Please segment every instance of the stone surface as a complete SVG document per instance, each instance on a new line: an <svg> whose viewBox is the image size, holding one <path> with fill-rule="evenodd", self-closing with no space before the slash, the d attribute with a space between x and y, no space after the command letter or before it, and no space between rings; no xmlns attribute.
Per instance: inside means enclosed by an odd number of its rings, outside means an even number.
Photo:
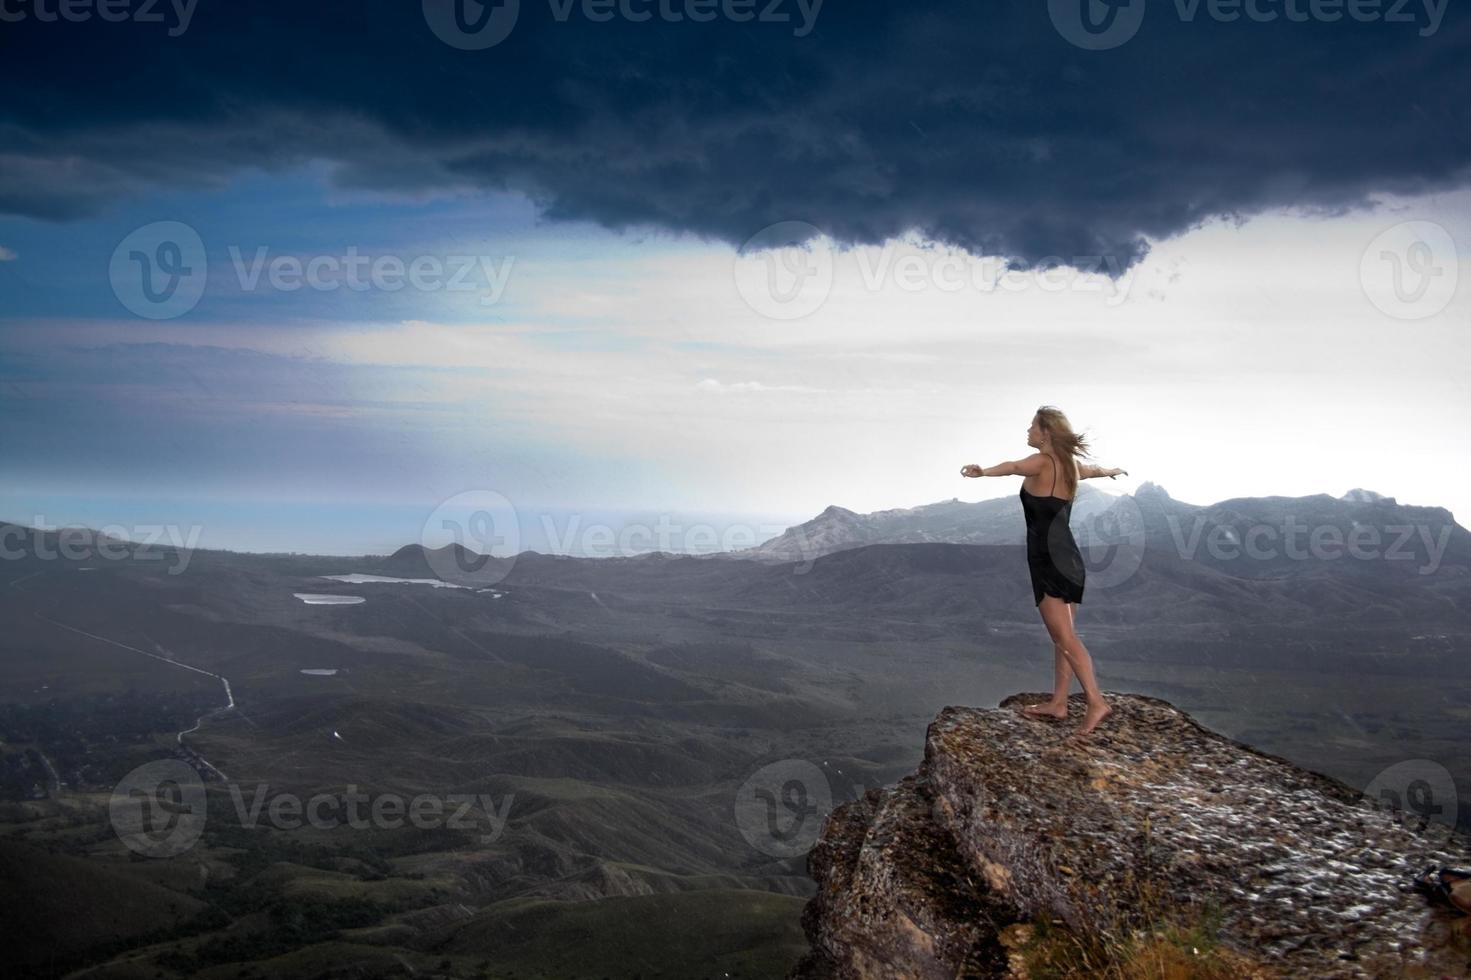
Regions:
<svg viewBox="0 0 1471 980"><path fill-rule="evenodd" d="M1028 718L1018 708L1046 695L1013 695L994 710L947 706L929 726L921 768L891 789L876 790L831 812L808 864L818 888L802 919L813 950L791 974L792 978L1013 977L1001 934L1044 913L1076 930L1141 927L1146 897L1188 916L1210 907L1219 912L1224 945L1287 977L1471 977L1471 946L1466 917L1429 903L1412 885L1428 864L1467 865L1471 842L1438 825L1419 833L1366 801L1351 787L1210 731L1167 702L1146 696L1107 693L1114 711L1090 738L1072 738L1083 709L1076 696L1067 722Z"/></svg>
<svg viewBox="0 0 1471 980"><path fill-rule="evenodd" d="M996 938L998 930L1014 918L1006 906L998 905L961 862L953 839L934 819L922 777L910 775L889 791L869 790L863 798L836 808L827 820L822 837L809 855L809 868L820 889L804 910L803 925L814 947L796 974L808 978L943 978L995 976L1006 957Z"/></svg>

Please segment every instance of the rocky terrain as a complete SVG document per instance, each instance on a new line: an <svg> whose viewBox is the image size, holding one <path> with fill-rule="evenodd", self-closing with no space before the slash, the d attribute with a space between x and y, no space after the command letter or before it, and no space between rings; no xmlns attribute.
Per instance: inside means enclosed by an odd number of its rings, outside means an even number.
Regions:
<svg viewBox="0 0 1471 980"><path fill-rule="evenodd" d="M1430 902L1412 884L1427 865L1467 864L1471 843L1442 824L1409 820L1403 812L1377 808L1351 787L1214 733L1164 700L1109 693L1115 711L1089 739L1072 738L1083 708L1076 694L1068 722L1031 719L1018 710L1044 695L1012 695L994 709L945 707L930 725L919 770L888 789L875 789L831 812L808 862L819 891L803 911L803 926L813 948L790 975L793 980L824 978L1025 977L1016 930L1041 917L1079 935L1093 929L1138 935L1148 924L1142 896L1190 921L1209 908L1218 916L1220 953L1238 975L1339 978L1471 976L1471 938L1465 917Z"/></svg>

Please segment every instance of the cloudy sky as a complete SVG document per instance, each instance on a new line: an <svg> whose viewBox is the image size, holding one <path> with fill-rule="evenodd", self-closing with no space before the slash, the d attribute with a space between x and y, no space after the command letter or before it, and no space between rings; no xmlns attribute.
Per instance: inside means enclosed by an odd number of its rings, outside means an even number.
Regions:
<svg viewBox="0 0 1471 980"><path fill-rule="evenodd" d="M1016 494L1017 479L963 480L958 466L1021 457L1032 411L1055 403L1092 436L1099 461L1131 471L1103 488L1122 493L1149 479L1193 504L1246 495L1340 494L1354 486L1471 513L1464 437L1471 330L1470 18L1440 5L1252 4L1253 12L1137 0L1110 22L1101 3L570 3L345 5L198 4L52 17L54 5L20 3L0 28L0 299L0 518L22 523L198 526L201 546L350 553L386 551L488 506L517 514L520 547L599 554L609 547L592 529L666 520L666 548L703 550L751 544L834 503L859 511Z"/></svg>

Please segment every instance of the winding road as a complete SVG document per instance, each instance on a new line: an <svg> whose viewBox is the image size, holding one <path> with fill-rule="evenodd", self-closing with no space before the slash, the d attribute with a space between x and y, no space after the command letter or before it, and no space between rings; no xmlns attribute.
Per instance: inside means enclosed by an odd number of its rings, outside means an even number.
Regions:
<svg viewBox="0 0 1471 980"><path fill-rule="evenodd" d="M222 675L158 654L154 653L65 624L33 611L33 615L38 619L59 628L188 670L212 677L221 682L227 701L225 705L210 710L199 716L191 728L178 732L176 739L177 744L184 748L204 766L224 780L228 780L228 776L195 750L184 745L184 736L198 730L206 718L236 708L229 680Z"/></svg>
<svg viewBox="0 0 1471 980"><path fill-rule="evenodd" d="M47 622L60 630L67 630L90 639L118 647L133 653L140 653L144 656L152 656L152 658L178 667L214 678L220 682L225 690L225 704L216 708L211 708L194 721L194 727L180 731L174 740L178 743L179 748L183 749L200 762L202 766L223 780L228 780L229 777L202 755L184 744L184 737L197 731L206 719L235 708L235 695L229 688L229 678L222 674L218 674L214 671L207 671L202 667L194 667L194 665L163 656L158 653L150 653L137 647L118 642L85 630L80 630L72 625L67 625L63 622L57 622L55 618L45 617L32 608L31 615L43 622ZM31 580L49 569L44 568L23 577L10 581L9 587L17 592L29 592L29 589L18 589L23 581ZM63 786L60 776L50 765L50 759L46 759L47 768L51 768L51 773L56 774L57 787ZM47 758L43 754L42 759Z"/></svg>

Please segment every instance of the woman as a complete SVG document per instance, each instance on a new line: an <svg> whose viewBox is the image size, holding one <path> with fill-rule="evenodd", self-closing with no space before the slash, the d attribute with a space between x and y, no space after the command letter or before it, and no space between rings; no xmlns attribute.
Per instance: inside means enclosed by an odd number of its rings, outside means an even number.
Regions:
<svg viewBox="0 0 1471 980"><path fill-rule="evenodd" d="M1027 557L1036 604L1055 648L1055 688L1050 702L1022 707L1023 713L1032 717L1066 719L1071 676L1076 672L1088 702L1078 735L1089 735L1111 711L1097 686L1090 654L1076 634L1073 624L1073 606L1082 600L1086 569L1068 524L1079 479L1128 474L1125 470L1075 462L1075 457L1088 454L1086 439L1074 433L1064 413L1053 405L1038 408L1027 433L1027 445L1040 450L1029 457L984 468L972 463L960 469L963 477L1024 475L1020 496L1026 523Z"/></svg>

